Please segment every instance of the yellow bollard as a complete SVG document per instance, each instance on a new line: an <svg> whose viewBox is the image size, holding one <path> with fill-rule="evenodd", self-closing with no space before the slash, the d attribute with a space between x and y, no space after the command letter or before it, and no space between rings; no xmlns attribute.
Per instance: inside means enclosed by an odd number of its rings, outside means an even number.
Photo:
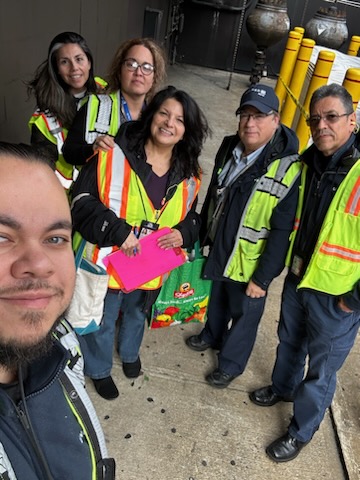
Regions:
<svg viewBox="0 0 360 480"><path fill-rule="evenodd" d="M299 101L300 97L313 49L315 45L315 41L311 39L305 38L302 41L291 80L289 88L293 96L287 95L281 114L281 122L291 128L297 106L295 101Z"/></svg>
<svg viewBox="0 0 360 480"><path fill-rule="evenodd" d="M313 92L323 85L327 84L328 80L333 64L335 57L335 53L327 50L320 50L313 74L307 92L303 107L307 115L308 114L310 102ZM307 146L310 136L310 130L306 123L306 119L304 115L301 115L296 130L299 141L299 151L301 152Z"/></svg>
<svg viewBox="0 0 360 480"><path fill-rule="evenodd" d="M301 33L294 31L290 31L288 37L287 43L285 49L280 69L279 77L276 84L275 88L275 92L279 99L279 110L280 112L286 95L286 91L282 81L287 85L290 83L291 76L296 59L300 47L301 37Z"/></svg>
<svg viewBox="0 0 360 480"><path fill-rule="evenodd" d="M360 46L360 36L357 36L355 35L351 37L351 40L348 48L347 55L352 56L357 56Z"/></svg>
<svg viewBox="0 0 360 480"><path fill-rule="evenodd" d="M305 31L306 30L302 27L297 26L296 28L295 26L293 30L299 33L300 33L301 37L300 42L302 41Z"/></svg>
<svg viewBox="0 0 360 480"><path fill-rule="evenodd" d="M349 92L353 99L353 105L354 111L356 111L360 97L360 68L349 68L346 73L342 86Z"/></svg>

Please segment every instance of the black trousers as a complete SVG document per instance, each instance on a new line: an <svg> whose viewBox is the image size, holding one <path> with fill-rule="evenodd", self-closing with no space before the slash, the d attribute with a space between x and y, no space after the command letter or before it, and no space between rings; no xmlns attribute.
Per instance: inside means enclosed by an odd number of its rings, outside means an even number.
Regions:
<svg viewBox="0 0 360 480"><path fill-rule="evenodd" d="M219 368L229 374L236 376L240 375L245 369L254 345L258 328L265 306L266 296L261 298L250 298L244 293L248 284L235 282L218 281L214 281L211 293L208 309L208 318L204 328L200 335L203 340L220 350L218 356Z"/></svg>

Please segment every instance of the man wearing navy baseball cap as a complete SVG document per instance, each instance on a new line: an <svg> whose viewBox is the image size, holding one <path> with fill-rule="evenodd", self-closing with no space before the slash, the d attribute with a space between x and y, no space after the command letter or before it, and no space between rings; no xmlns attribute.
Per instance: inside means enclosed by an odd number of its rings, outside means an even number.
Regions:
<svg viewBox="0 0 360 480"><path fill-rule="evenodd" d="M239 115L242 109L247 106L252 106L262 113L267 114L271 112L278 112L279 106L279 101L277 96L272 88L266 85L254 85L247 89L244 93L241 98L240 105L236 112L236 115Z"/></svg>
<svg viewBox="0 0 360 480"><path fill-rule="evenodd" d="M186 338L186 343L192 350L201 351L211 348L218 350L218 367L206 376L207 383L216 388L225 388L244 371L254 345L258 327L264 308L268 288L272 280L282 272L289 244L289 237L293 228L298 195L300 164L298 160L298 141L294 132L279 122L279 101L273 89L269 85L256 84L247 89L241 97L240 105L236 112L239 121L237 133L224 138L216 157L212 176L201 214L203 222L201 237L202 246L210 245L209 255L204 268L204 278L213 280L213 285L208 310L208 318L202 333Z"/></svg>

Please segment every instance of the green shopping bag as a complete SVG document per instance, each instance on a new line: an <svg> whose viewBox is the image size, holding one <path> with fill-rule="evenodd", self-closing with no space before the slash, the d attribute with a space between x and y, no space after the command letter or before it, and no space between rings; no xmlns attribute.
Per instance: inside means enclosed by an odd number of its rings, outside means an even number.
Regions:
<svg viewBox="0 0 360 480"><path fill-rule="evenodd" d="M199 242L197 242L190 256L190 260L170 272L169 276L162 287L160 293L152 307L151 317L148 328L152 329L192 322L205 322L207 309L212 282L201 278L202 269L207 258L200 253Z"/></svg>

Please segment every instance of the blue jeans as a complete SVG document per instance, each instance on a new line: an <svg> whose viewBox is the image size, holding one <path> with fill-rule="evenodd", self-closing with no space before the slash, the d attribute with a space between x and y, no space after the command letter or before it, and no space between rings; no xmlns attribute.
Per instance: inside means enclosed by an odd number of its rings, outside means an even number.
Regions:
<svg viewBox="0 0 360 480"><path fill-rule="evenodd" d="M84 355L85 370L85 374L94 379L99 379L110 376L113 362L113 352L116 329L116 322L121 308L122 315L118 333L117 348L123 363L129 363L134 362L138 359L141 343L143 338L146 314L142 312L146 292L142 290L136 290L126 294L122 292L114 292L109 290L105 298L104 311L100 328L99 330L91 334L85 335L80 338L81 347Z"/></svg>
<svg viewBox="0 0 360 480"><path fill-rule="evenodd" d="M265 306L266 296L261 298L251 298L244 293L248 284L236 282L213 281L208 310L208 318L204 328L200 335L201 339L215 348L219 348L218 361L219 368L230 375L237 376L243 373L252 351L256 338L258 328ZM232 324L230 330L227 326L232 319Z"/></svg>
<svg viewBox="0 0 360 480"><path fill-rule="evenodd" d="M326 410L331 404L336 386L336 374L343 364L353 345L359 328L360 318L359 312L345 313L337 305L338 301L336 297L322 294L314 291L296 290L297 285L288 276L284 286L278 335L280 341L277 351L277 357L272 376L273 390L280 395L294 395L294 411L289 429L289 433L299 440L305 442L309 441L320 425ZM308 369L305 376L305 363L308 354Z"/></svg>

